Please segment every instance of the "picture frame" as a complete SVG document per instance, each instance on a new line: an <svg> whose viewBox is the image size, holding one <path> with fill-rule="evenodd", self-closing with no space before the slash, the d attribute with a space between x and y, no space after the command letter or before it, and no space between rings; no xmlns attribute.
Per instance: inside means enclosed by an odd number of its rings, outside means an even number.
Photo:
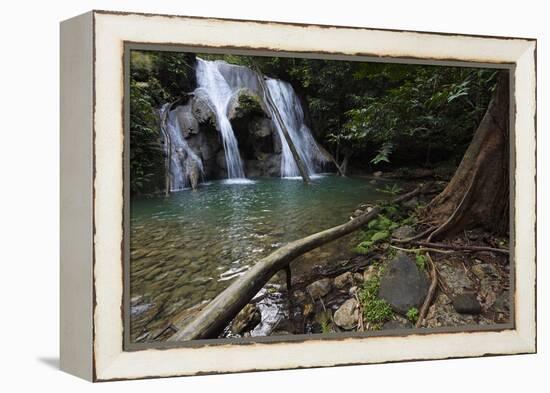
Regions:
<svg viewBox="0 0 550 393"><path fill-rule="evenodd" d="M61 23L61 300L60 333L61 369L90 381L99 381L345 365L527 353L536 351L536 39L497 37L330 26L98 11L92 11ZM128 241L128 183L125 179L128 153L128 52L136 47L175 51L189 49L221 53L289 56L413 64L486 66L510 70L511 154L511 255L513 259L513 323L503 329L445 330L405 334L335 335L328 338L296 336L291 339L229 341L220 340L161 347L128 345L124 319L128 317L127 273Z"/></svg>

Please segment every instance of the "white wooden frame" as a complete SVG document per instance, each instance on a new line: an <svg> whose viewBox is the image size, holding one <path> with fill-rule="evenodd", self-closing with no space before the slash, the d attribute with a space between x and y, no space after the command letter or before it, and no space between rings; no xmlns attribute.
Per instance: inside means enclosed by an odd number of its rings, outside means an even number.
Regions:
<svg viewBox="0 0 550 393"><path fill-rule="evenodd" d="M535 242L536 220L536 41L532 39L503 38L291 24L93 11L61 23L61 367L66 371L92 381L307 367L506 354L531 353L536 351L536 253ZM514 206L512 220L516 235L513 256L515 262L514 327L508 330L343 338L332 340L308 339L302 342L278 342L124 351L122 306L123 290L123 149L124 145L123 68L124 44L129 42L153 44L291 52L313 55L367 56L377 60L415 63L474 62L513 67L513 145L515 168L512 174L512 192Z"/></svg>

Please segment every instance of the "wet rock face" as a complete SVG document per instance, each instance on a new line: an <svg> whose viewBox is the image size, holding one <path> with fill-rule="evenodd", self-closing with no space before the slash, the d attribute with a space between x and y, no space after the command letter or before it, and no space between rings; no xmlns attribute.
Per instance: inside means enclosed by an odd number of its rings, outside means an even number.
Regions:
<svg viewBox="0 0 550 393"><path fill-rule="evenodd" d="M261 314L259 308L254 304L249 304L244 307L234 319L231 324L231 329L234 334L241 334L252 329L261 322Z"/></svg>
<svg viewBox="0 0 550 393"><path fill-rule="evenodd" d="M334 322L341 328L346 330L350 330L354 328L357 324L359 319L359 315L358 304L355 298L350 298L343 303L334 314Z"/></svg>
<svg viewBox="0 0 550 393"><path fill-rule="evenodd" d="M428 292L429 284L425 274L419 270L415 262L404 253L399 253L387 266L381 278L380 284L379 297L387 302L395 312L405 315L410 308L414 307L419 308L422 304Z"/></svg>
<svg viewBox="0 0 550 393"><path fill-rule="evenodd" d="M192 113L192 104L186 104L188 105L179 106L174 109L175 114L178 121L184 138L188 138L191 134L197 134L199 131L199 123Z"/></svg>

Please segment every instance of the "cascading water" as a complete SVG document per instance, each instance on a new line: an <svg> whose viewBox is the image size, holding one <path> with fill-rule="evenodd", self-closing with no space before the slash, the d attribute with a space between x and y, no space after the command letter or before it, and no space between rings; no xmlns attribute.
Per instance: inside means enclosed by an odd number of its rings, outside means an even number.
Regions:
<svg viewBox="0 0 550 393"><path fill-rule="evenodd" d="M229 119L229 112L233 109L232 100L239 97L240 90L245 89L260 97L268 111L272 112L273 108L265 104L266 100L256 72L246 67L227 63L221 60L209 61L197 58L196 75L198 86L194 93L198 97L207 101L216 118L216 126L222 138L228 180L234 183L250 182L245 177L244 166L240 153L237 139ZM317 169L325 160L304 120L304 113L298 97L290 84L276 79L267 79L267 88L309 175L314 175ZM202 174L204 173L202 160L189 146L182 132L177 116L171 110L167 118L167 132L171 141L170 166L171 189L178 190L189 186L189 169L196 165ZM275 115L270 113L274 127L280 140L282 149L281 155L280 172L282 177L296 177L300 175L297 165ZM169 106L165 105L160 111L166 111Z"/></svg>
<svg viewBox="0 0 550 393"><path fill-rule="evenodd" d="M290 137L296 148L297 152L304 164L309 176L315 175L316 163L325 161L309 129L304 122L304 113L300 102L290 83L275 79L267 79L267 87L277 109L288 131ZM299 170L279 123L275 121L275 126L282 143L281 174L282 177L295 177L300 176ZM272 118L275 119L275 114L271 113Z"/></svg>
<svg viewBox="0 0 550 393"><path fill-rule="evenodd" d="M244 179L245 177L242 160L239 152L237 140L230 122L227 115L228 105L234 91L219 71L219 62L205 61L201 59L197 59L196 75L199 88L206 94L210 101L215 112L217 123L217 127L221 133L225 155L225 159L227 168L227 174L229 179Z"/></svg>
<svg viewBox="0 0 550 393"><path fill-rule="evenodd" d="M177 117L174 111L167 113L166 130L169 139L169 143L165 143L165 148L170 150L167 154L170 158L170 187L171 191L176 191L184 189L190 186L189 178L192 176L192 172L197 170L201 176L204 176L204 168L201 160L190 147L184 137ZM161 108L160 113L161 119L166 112L168 103Z"/></svg>

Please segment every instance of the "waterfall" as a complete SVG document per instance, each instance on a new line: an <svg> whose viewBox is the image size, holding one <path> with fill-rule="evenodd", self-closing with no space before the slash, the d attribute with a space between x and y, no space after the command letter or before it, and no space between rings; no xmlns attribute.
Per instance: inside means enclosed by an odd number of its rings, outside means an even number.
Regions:
<svg viewBox="0 0 550 393"><path fill-rule="evenodd" d="M304 122L304 115L302 107L298 97L289 83L275 79L267 79L267 87L288 131L290 137L310 176L315 175L316 163L325 161L309 129ZM279 123L275 121L275 125L282 144L281 173L281 177L295 177L300 176L300 172L289 147ZM275 119L275 114L271 113L272 119Z"/></svg>
<svg viewBox="0 0 550 393"><path fill-rule="evenodd" d="M230 64L221 60L209 61L197 58L196 73L198 87L195 91L195 96L206 99L216 118L216 127L221 136L228 179L232 182L241 183L250 181L246 179L237 139L229 119L230 113L235 107L233 100L239 97L240 89L246 89L261 98L267 111L272 111L271 107L265 104L265 98L256 72L247 67ZM267 88L295 146L310 176L314 175L319 165L325 160L304 120L304 113L299 98L289 83L276 79L266 79ZM189 186L190 169L198 169L204 178L203 162L190 147L182 133L181 126L173 110L167 116L167 132L171 142L171 151L166 153L170 156L170 169L171 189L178 190ZM281 142L281 154L280 171L282 177L296 177L300 175L299 171L287 142L274 114L270 113L273 125ZM161 110L164 114L169 106L165 105Z"/></svg>
<svg viewBox="0 0 550 393"><path fill-rule="evenodd" d="M189 179L193 170L198 169L200 175L204 177L204 170L202 161L190 147L184 137L177 117L174 111L167 113L166 130L171 143L165 143L165 149L170 149L167 153L170 160L170 187L171 191L176 191L181 190L190 186ZM161 109L161 118L167 110L168 104L165 104Z"/></svg>
<svg viewBox="0 0 550 393"><path fill-rule="evenodd" d="M217 121L217 127L221 133L225 155L225 159L227 168L227 174L229 179L241 179L245 178L243 166L238 147L238 143L228 117L228 105L231 98L233 96L234 90L220 72L219 67L221 62L205 61L198 58L197 61L196 75L199 88L205 93L213 107Z"/></svg>

